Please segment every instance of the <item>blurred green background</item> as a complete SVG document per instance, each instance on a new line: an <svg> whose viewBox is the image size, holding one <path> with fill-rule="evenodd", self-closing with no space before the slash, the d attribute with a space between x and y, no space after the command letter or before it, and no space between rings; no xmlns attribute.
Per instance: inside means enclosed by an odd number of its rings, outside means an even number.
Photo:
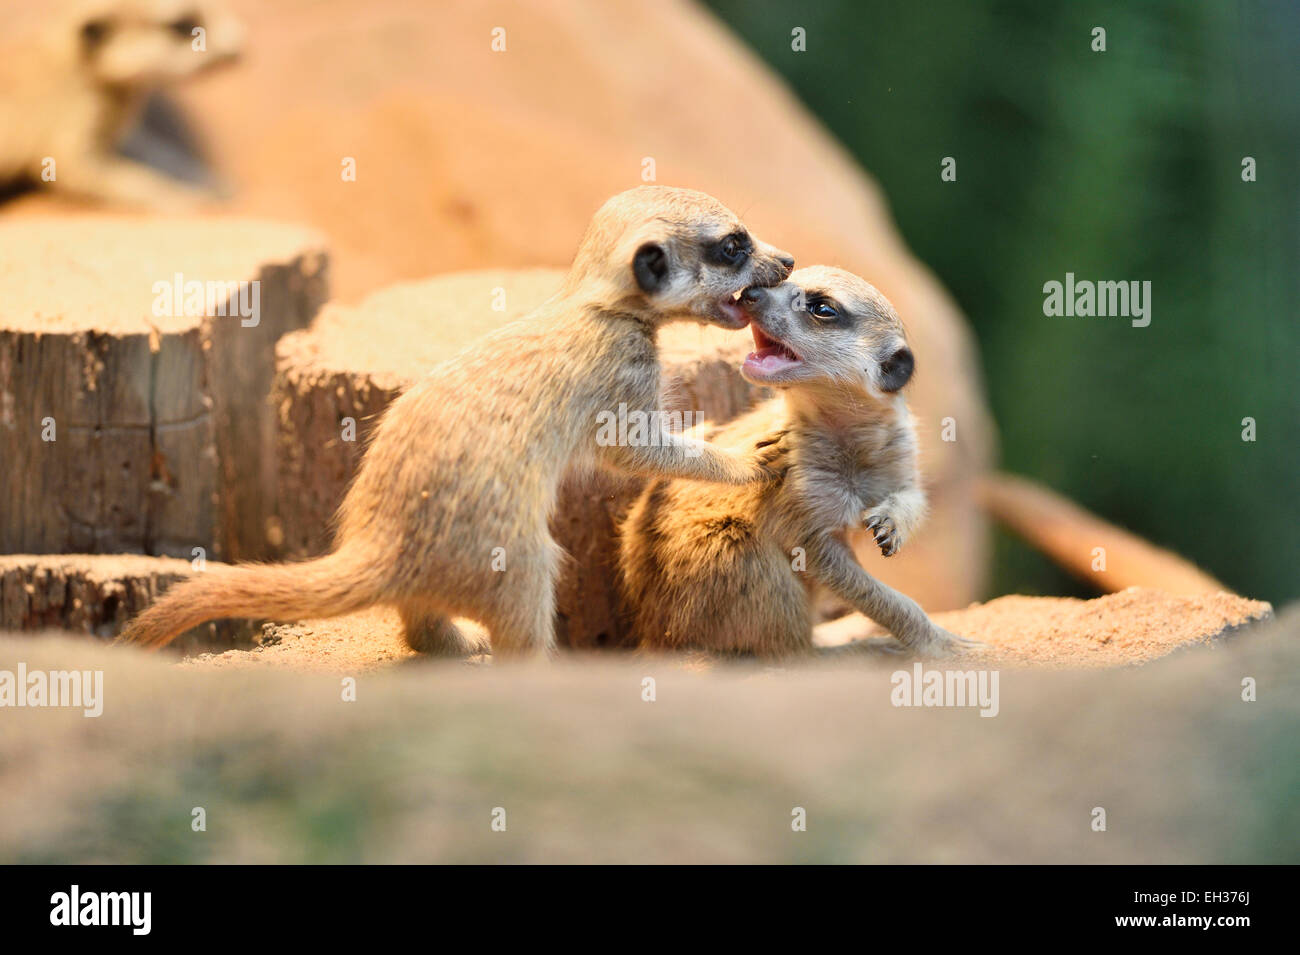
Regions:
<svg viewBox="0 0 1300 955"><path fill-rule="evenodd" d="M880 183L907 242L951 290L976 330L1006 469L1038 478L1098 513L1190 557L1239 592L1280 603L1300 596L1297 491L1300 486L1300 406L1295 393L1300 341L1300 4L1177 0L1047 3L1037 0L909 2L710 0L715 12L773 66ZM1068 273L1079 279L1151 281L1151 325L1133 329L1127 319L1045 317L1043 285ZM1080 593L1077 583L1004 534L998 540L994 592ZM955 157L957 181L940 181L941 159ZM791 50L791 29L806 29L807 52ZM1256 159L1256 182L1242 182L1242 159ZM1241 440L1245 416L1258 423L1255 443ZM1106 29L1106 52L1093 52L1092 30Z"/></svg>

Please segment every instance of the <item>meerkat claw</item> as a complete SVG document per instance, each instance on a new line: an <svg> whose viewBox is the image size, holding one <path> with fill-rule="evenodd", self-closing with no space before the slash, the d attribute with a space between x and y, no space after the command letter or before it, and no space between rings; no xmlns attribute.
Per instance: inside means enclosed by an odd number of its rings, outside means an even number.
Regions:
<svg viewBox="0 0 1300 955"><path fill-rule="evenodd" d="M918 656L932 658L939 658L987 649L986 644L952 633L934 624L929 632L920 637L912 636L905 639L900 638L901 645Z"/></svg>
<svg viewBox="0 0 1300 955"><path fill-rule="evenodd" d="M788 469L786 458L788 450L788 431L784 429L755 443L752 459L756 467L762 472L767 480L776 480L782 477Z"/></svg>
<svg viewBox="0 0 1300 955"><path fill-rule="evenodd" d="M876 514L868 517L865 521L865 526L873 535L876 545L880 548L882 556L889 557L897 553L901 547L898 530L892 519L886 515Z"/></svg>

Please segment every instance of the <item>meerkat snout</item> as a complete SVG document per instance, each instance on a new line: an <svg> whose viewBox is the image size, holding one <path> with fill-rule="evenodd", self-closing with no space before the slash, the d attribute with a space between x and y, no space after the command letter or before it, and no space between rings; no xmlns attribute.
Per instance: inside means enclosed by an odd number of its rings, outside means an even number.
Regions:
<svg viewBox="0 0 1300 955"><path fill-rule="evenodd" d="M794 259L788 254L754 237L735 214L706 193L660 186L643 186L612 197L597 213L579 249L571 279L575 286L594 289L655 324L687 318L732 329L744 328L750 318L737 300L747 287L777 285L791 274Z"/></svg>
<svg viewBox="0 0 1300 955"><path fill-rule="evenodd" d="M844 270L823 266L797 270L785 282L774 287L746 289L740 301L748 316L756 347L742 366L742 375L752 383L781 388L799 384L831 383L857 385L864 393L881 396L899 391L910 379L916 365L900 320L888 300L869 283Z"/></svg>

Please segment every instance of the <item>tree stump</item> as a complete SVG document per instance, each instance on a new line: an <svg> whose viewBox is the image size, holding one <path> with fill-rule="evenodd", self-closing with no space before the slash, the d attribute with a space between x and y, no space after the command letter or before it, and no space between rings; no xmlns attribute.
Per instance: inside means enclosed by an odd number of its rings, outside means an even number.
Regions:
<svg viewBox="0 0 1300 955"><path fill-rule="evenodd" d="M54 629L82 632L102 638L114 638L131 618L154 602L168 587L196 571L191 561L136 555L0 555L0 631L28 631ZM252 647L256 627L247 621L227 620L204 624L179 637L175 646L190 651Z"/></svg>
<svg viewBox="0 0 1300 955"><path fill-rule="evenodd" d="M187 221L81 216L0 222L0 465L0 553L136 553L190 558L196 546L210 556L257 557L265 548L266 518L274 492L274 420L266 402L273 371L274 343L284 332L307 325L326 296L325 259L318 236L300 228L231 220Z"/></svg>

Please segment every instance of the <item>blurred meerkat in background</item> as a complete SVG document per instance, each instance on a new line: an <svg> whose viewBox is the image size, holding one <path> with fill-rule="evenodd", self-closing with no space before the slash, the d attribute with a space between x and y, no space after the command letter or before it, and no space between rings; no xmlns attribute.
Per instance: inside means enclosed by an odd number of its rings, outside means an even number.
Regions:
<svg viewBox="0 0 1300 955"><path fill-rule="evenodd" d="M242 46L242 26L229 14L211 0L90 0L62 6L29 29L27 36L11 36L0 62L0 186L13 190L32 185L99 201L155 208L188 207L214 194L163 172L122 152L123 144L148 107L178 134L176 117L166 117L153 94L238 57ZM192 169L184 170L178 150L141 140L134 151L139 157L160 156L158 164L191 179L201 178Z"/></svg>
<svg viewBox="0 0 1300 955"><path fill-rule="evenodd" d="M771 483L722 488L684 479L660 479L647 486L622 525L620 564L622 593L640 646L649 649L690 649L780 657L814 653L812 589L816 581L889 630L904 648L920 654L939 655L978 646L935 625L915 601L872 578L857 562L843 535L846 530L865 525L886 557L897 553L919 525L925 510L913 423L901 391L913 375L914 359L893 306L872 285L844 270L821 266L801 269L779 287L747 289L743 296L756 346L741 370L747 381L779 390L781 394L725 426L704 430L698 435L725 449L747 448L782 435L784 479Z"/></svg>

